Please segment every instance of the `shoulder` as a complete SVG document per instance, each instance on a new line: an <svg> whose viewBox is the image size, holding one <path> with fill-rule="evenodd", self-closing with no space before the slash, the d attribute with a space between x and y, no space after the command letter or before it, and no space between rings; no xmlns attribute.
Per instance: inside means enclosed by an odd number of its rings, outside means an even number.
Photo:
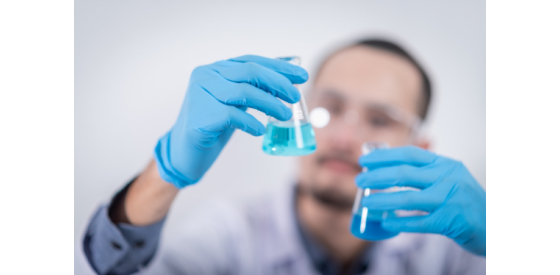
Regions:
<svg viewBox="0 0 560 275"><path fill-rule="evenodd" d="M465 250L452 240L444 236L435 234L422 234L402 233L396 237L387 241L383 242L382 247L383 252L398 258L407 263L409 269L419 274L485 274L486 261L485 257L477 256Z"/></svg>
<svg viewBox="0 0 560 275"><path fill-rule="evenodd" d="M270 228L274 228L274 215L270 215L273 210L274 198L268 195L248 198L241 200L212 200L200 206L199 210L179 221L174 221L172 227L164 231L160 252L156 255L156 259L148 274L255 274L255 268L258 268L259 254L259 245L264 245L263 236L270 237Z"/></svg>
<svg viewBox="0 0 560 275"><path fill-rule="evenodd" d="M271 190L265 193L230 199L213 199L200 206L199 210L179 221L174 221L174 225L169 231L169 243L173 245L188 242L204 243L206 247L210 244L234 245L241 247L258 241L261 236L272 237L269 235L278 233L278 227L286 220L285 216L290 215L288 206L291 199L284 191Z"/></svg>

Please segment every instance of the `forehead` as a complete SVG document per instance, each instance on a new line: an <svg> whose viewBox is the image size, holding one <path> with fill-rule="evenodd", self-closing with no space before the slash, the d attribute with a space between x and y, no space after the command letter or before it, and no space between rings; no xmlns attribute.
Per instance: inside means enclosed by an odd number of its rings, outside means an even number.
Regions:
<svg viewBox="0 0 560 275"><path fill-rule="evenodd" d="M391 105L412 113L418 112L422 84L420 73L411 62L393 53L364 46L355 46L336 53L325 62L316 78L314 85L317 95L325 91L331 91L358 102Z"/></svg>

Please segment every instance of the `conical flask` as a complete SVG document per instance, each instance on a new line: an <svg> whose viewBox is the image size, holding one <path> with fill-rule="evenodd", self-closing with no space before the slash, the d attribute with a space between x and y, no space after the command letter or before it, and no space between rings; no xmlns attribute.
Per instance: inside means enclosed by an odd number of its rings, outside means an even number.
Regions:
<svg viewBox="0 0 560 275"><path fill-rule="evenodd" d="M298 156L312 154L316 149L316 143L314 131L310 122L306 102L302 93L299 103L291 104L284 102L292 111L292 118L287 121L280 121L272 117L269 117L267 128L263 141L263 150L266 154L281 156ZM299 66L302 60L298 57L282 57L277 59L283 60ZM301 92L299 85L296 84L295 87Z"/></svg>
<svg viewBox="0 0 560 275"><path fill-rule="evenodd" d="M358 188L352 211L353 216L351 221L350 230L352 234L359 238L371 241L377 241L387 239L395 236L399 234L399 232L393 232L385 230L381 225L384 214L388 217L394 217L395 215L393 211L372 211L362 205L362 201L364 197L368 197L373 191L368 188L364 189ZM387 144L383 142L367 142L362 145L362 154L366 155L375 150L381 150L389 148ZM363 171L368 171L365 167ZM390 191L388 188L386 191Z"/></svg>

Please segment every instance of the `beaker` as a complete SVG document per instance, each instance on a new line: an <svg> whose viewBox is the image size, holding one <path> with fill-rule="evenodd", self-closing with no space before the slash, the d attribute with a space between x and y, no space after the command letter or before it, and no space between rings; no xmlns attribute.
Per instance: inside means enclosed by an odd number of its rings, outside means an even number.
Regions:
<svg viewBox="0 0 560 275"><path fill-rule="evenodd" d="M316 149L316 145L315 134L309 119L307 108L304 97L300 89L298 84L293 85L300 91L301 97L299 102L292 104L284 102L292 111L292 118L287 121L280 121L272 117L269 117L263 141L263 151L268 154L279 156L298 156L312 154ZM277 59L286 61L299 66L301 62L300 57L282 57Z"/></svg>
<svg viewBox="0 0 560 275"><path fill-rule="evenodd" d="M352 234L359 238L372 241L384 240L395 236L399 234L399 232L394 232L388 231L382 228L381 223L385 214L388 217L394 217L395 215L394 211L372 211L361 204L364 197L367 197L371 194L377 192L394 192L400 190L400 188L389 188L382 190L374 190L367 188L366 189L358 188L352 211L352 219L350 227ZM375 150L379 150L388 149L389 147L385 142L367 142L362 144L362 155L366 155ZM367 168L363 167L363 172L367 171Z"/></svg>

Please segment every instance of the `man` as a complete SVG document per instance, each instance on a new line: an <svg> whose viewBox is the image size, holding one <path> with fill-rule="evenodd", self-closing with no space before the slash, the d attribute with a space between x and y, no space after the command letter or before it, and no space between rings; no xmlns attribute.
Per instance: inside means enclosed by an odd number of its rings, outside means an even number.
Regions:
<svg viewBox="0 0 560 275"><path fill-rule="evenodd" d="M199 67L193 71L181 112L173 128L158 141L153 159L143 172L114 197L109 206L102 206L92 218L84 239L84 250L91 265L99 274L130 274L141 269L152 274L485 274L486 235L485 192L461 163L426 151L429 144L417 136L417 124L426 117L431 95L430 82L421 66L399 46L387 41L371 39L359 42L333 53L321 65L308 98L309 108L323 107L330 113L329 125L316 130L317 151L300 159L302 168L295 184L284 193L239 205L224 203L208 210L186 224L181 237L171 244L164 246L153 262L165 216L179 190L197 183L215 160L236 128L255 136L264 135L265 127L244 110L253 108L281 120L288 120L292 113L277 98L294 104L301 96L293 85L308 81L307 71L286 62L257 56L244 56ZM420 210L425 214L402 216L384 215L380 225L384 230L401 234L383 241L370 242L354 237L349 229L357 186L374 190L361 203L371 211ZM360 146L367 141L386 142L392 149L377 150L360 158ZM388 193L374 191L394 186L408 186L419 190Z"/></svg>

